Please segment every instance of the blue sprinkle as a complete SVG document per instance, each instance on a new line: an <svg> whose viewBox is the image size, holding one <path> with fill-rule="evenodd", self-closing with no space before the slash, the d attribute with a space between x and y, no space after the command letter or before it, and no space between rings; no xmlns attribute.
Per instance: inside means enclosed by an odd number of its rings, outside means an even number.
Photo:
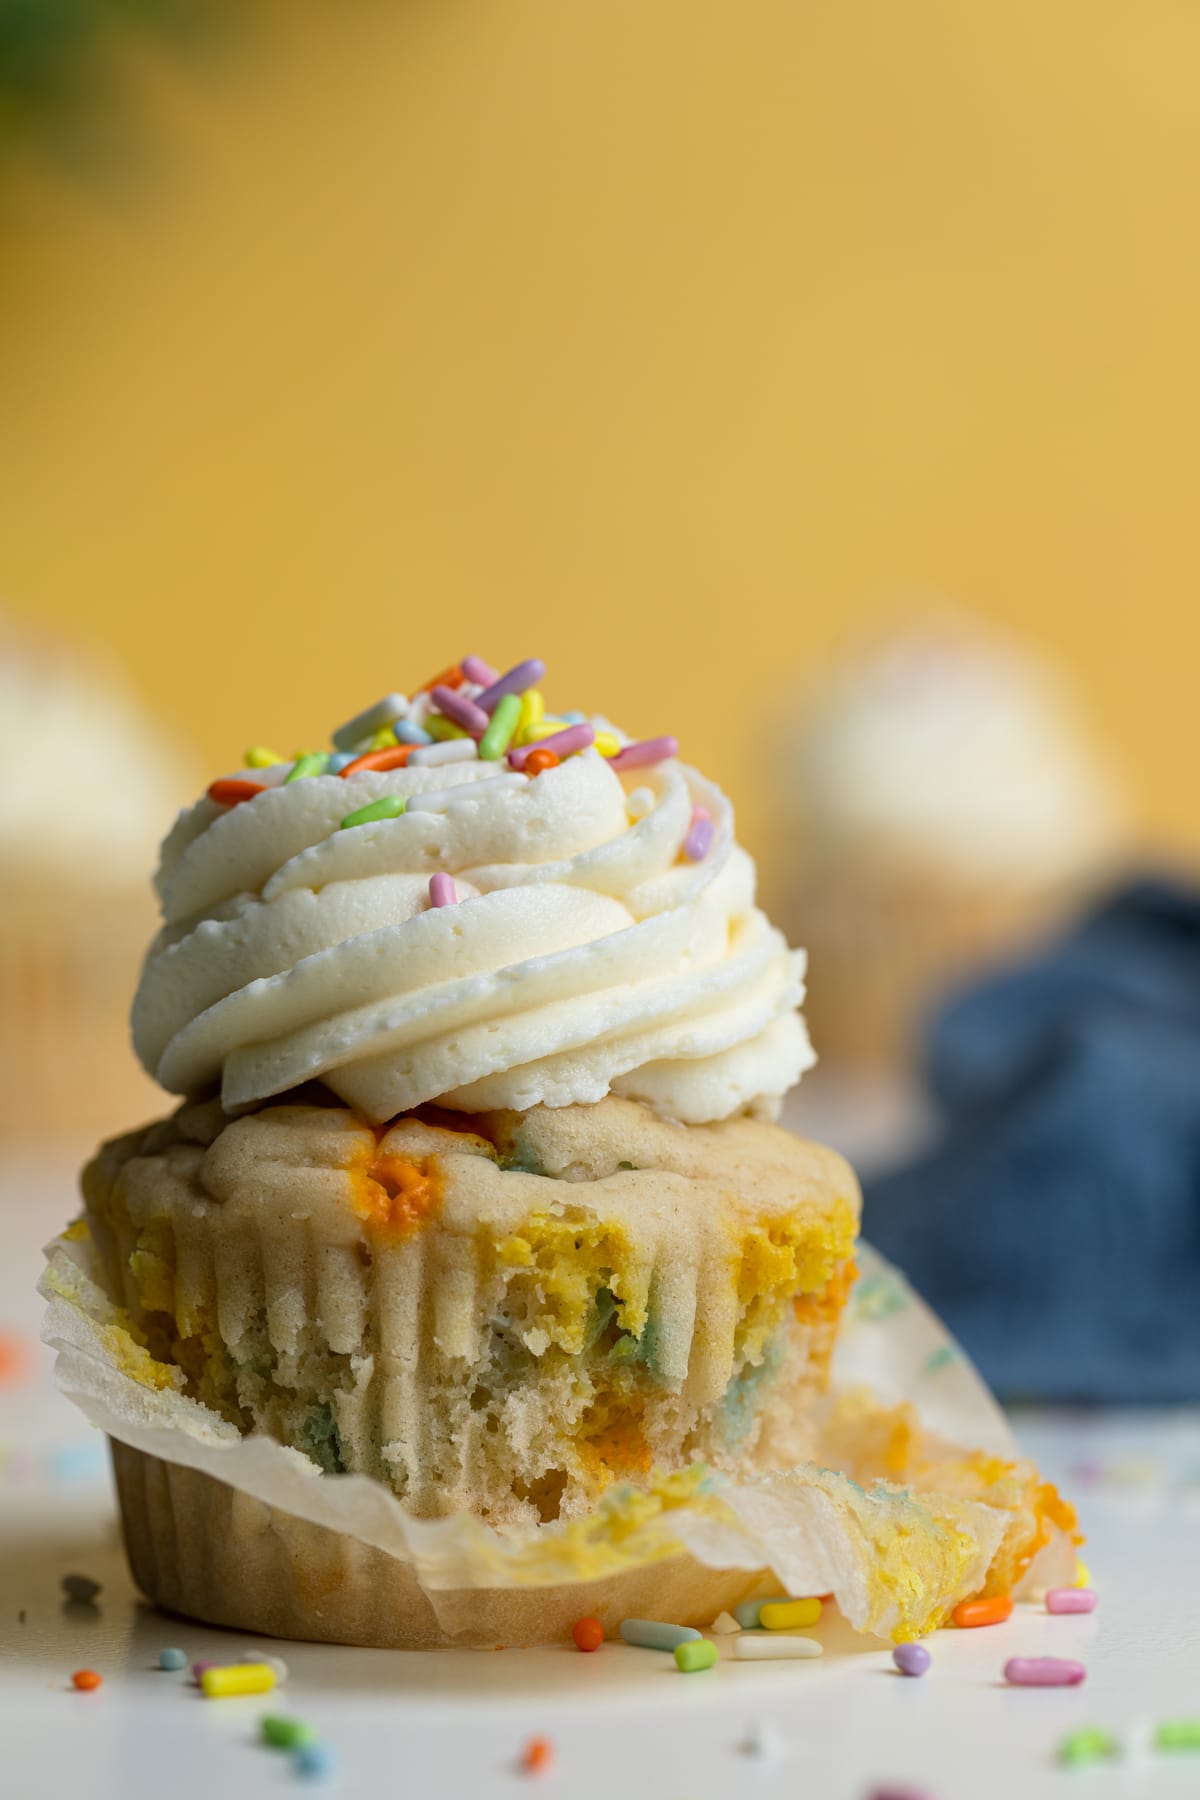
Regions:
<svg viewBox="0 0 1200 1800"><path fill-rule="evenodd" d="M557 716L569 724L580 724L588 722L587 715L580 711L573 711L560 712Z"/></svg>
<svg viewBox="0 0 1200 1800"><path fill-rule="evenodd" d="M393 726L393 731L398 744L423 745L429 745L434 741L429 733L419 726L406 720L399 720Z"/></svg>
<svg viewBox="0 0 1200 1800"><path fill-rule="evenodd" d="M84 1439L61 1446L50 1452L47 1458L49 1472L53 1480L65 1483L89 1481L106 1472L106 1459L103 1441L98 1435L94 1438Z"/></svg>
<svg viewBox="0 0 1200 1800"><path fill-rule="evenodd" d="M294 1753L294 1761L297 1772L305 1776L320 1779L332 1772L336 1761L334 1753L329 1746L319 1742L299 1746Z"/></svg>
<svg viewBox="0 0 1200 1800"><path fill-rule="evenodd" d="M173 1671L187 1667L188 1659L187 1653L182 1649L177 1647L167 1647L160 1650L158 1654L158 1662L161 1669Z"/></svg>
<svg viewBox="0 0 1200 1800"><path fill-rule="evenodd" d="M339 774L351 761L355 760L353 752L338 752L331 753L326 772L334 775Z"/></svg>

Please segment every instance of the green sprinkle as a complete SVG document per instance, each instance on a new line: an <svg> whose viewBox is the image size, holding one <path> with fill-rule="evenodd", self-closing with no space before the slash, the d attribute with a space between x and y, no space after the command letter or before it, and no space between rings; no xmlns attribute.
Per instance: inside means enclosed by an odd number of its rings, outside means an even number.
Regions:
<svg viewBox="0 0 1200 1800"><path fill-rule="evenodd" d="M701 1639L684 1642L676 1645L673 1654L678 1669L685 1673L701 1671L712 1667L718 1660L718 1653L715 1645L707 1640Z"/></svg>
<svg viewBox="0 0 1200 1800"><path fill-rule="evenodd" d="M1154 1744L1157 1749L1170 1751L1177 1750L1200 1750L1200 1719L1186 1719L1164 1722L1157 1727L1154 1736Z"/></svg>
<svg viewBox="0 0 1200 1800"><path fill-rule="evenodd" d="M1058 1758L1064 1765L1074 1766L1116 1756L1119 1750L1118 1742L1109 1732L1095 1726L1086 1726L1077 1729L1066 1736L1059 1745Z"/></svg>
<svg viewBox="0 0 1200 1800"><path fill-rule="evenodd" d="M462 738L468 735L463 727L441 714L429 713L424 720L424 729L436 742Z"/></svg>
<svg viewBox="0 0 1200 1800"><path fill-rule="evenodd" d="M266 1715L260 1721L260 1731L263 1742L273 1747L283 1749L296 1749L315 1743L318 1735L315 1728L299 1721L276 1715Z"/></svg>
<svg viewBox="0 0 1200 1800"><path fill-rule="evenodd" d="M520 718L522 701L518 695L510 694L502 697L495 707L490 724L480 739L478 753L481 760L499 760L508 749Z"/></svg>
<svg viewBox="0 0 1200 1800"><path fill-rule="evenodd" d="M406 800L398 795L386 795L348 814L342 821L340 829L351 828L379 821L399 818L406 810Z"/></svg>
<svg viewBox="0 0 1200 1800"><path fill-rule="evenodd" d="M318 776L324 774L329 764L329 752L314 752L304 754L298 757L292 769L285 778L284 785L303 778Z"/></svg>

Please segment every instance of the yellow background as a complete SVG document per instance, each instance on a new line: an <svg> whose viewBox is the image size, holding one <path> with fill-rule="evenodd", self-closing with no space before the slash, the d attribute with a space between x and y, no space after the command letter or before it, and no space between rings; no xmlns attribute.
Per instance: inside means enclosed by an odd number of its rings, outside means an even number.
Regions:
<svg viewBox="0 0 1200 1800"><path fill-rule="evenodd" d="M938 589L1033 637L1074 668L1156 832L1196 844L1197 565L1196 440L1200 406L1200 8L1180 0L877 1L373 0L332 6L282 1L243 8L243 26L196 58L142 39L110 54L122 118L111 158L85 175L30 149L0 165L0 583L8 604L115 646L141 688L219 771L254 737L289 750L467 648L500 662L539 652L552 664L551 700L609 710L632 731L678 730L688 754L734 787L752 841L764 826L755 766L756 697L914 582Z"/></svg>

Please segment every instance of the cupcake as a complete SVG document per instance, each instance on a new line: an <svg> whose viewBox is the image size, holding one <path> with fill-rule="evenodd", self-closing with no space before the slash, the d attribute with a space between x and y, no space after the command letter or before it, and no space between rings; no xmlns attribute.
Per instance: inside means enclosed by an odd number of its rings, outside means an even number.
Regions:
<svg viewBox="0 0 1200 1800"><path fill-rule="evenodd" d="M19 774L0 788L0 851L5 875L5 927L0 946L0 1140L40 1139L48 1130L84 1142L121 1112L148 1117L159 1099L128 1047L128 998L155 915L146 875L165 818L179 805L191 786L186 760L145 718L114 672L77 650L32 630L6 625L0 630L0 743L6 768Z"/></svg>
<svg viewBox="0 0 1200 1800"><path fill-rule="evenodd" d="M1018 951L1089 900L1117 868L1125 832L1120 789L1094 746L1070 694L1052 670L1010 644L951 619L895 635L831 672L811 704L800 710L784 759L788 783L777 799L787 862L780 872L782 914L809 949L814 973L807 1007L815 1043L827 1063L887 1069L910 1063L923 1017L950 987L992 958Z"/></svg>

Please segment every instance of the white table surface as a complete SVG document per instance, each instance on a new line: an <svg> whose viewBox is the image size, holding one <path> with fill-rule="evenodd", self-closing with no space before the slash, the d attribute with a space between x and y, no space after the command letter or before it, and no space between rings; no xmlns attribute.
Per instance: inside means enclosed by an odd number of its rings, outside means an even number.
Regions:
<svg viewBox="0 0 1200 1800"><path fill-rule="evenodd" d="M268 1699L204 1701L186 1677L155 1668L161 1645L231 1660L253 1641L158 1614L137 1596L124 1565L102 1442L52 1387L48 1353L35 1344L40 1247L74 1209L71 1177L10 1155L0 1161L0 1335L30 1352L28 1373L0 1379L0 1795L70 1795L73 1800L198 1800L299 1790L431 1800L493 1800L535 1791L569 1800L716 1800L727 1795L862 1800L887 1783L942 1800L1200 1795L1200 1755L1151 1756L1068 1771L1055 1762L1055 1746L1068 1730L1087 1722L1118 1730L1173 1716L1200 1715L1200 1413L1036 1415L1018 1421L1025 1445L1080 1504L1100 1606L1093 1617L1054 1618L1027 1604L1000 1628L935 1634L930 1675L909 1681L893 1672L887 1647L854 1636L835 1615L817 1629L827 1648L823 1661L767 1666L721 1664L707 1673L682 1677L669 1657L612 1644L587 1657L567 1645L527 1651L405 1653L275 1644L292 1670L286 1690ZM297 1775L288 1756L258 1746L255 1722L265 1710L286 1711L315 1725L337 1754L337 1774L318 1786ZM1015 1653L1077 1655L1088 1667L1088 1681L1077 1690L1012 1690L1000 1679L1004 1659ZM535 1734L553 1740L554 1769L534 1777L519 1769L520 1749ZM104 1583L94 1608L64 1602L59 1581L74 1570ZM747 1754L747 1732L769 1726L782 1747L774 1759ZM81 1665L98 1669L105 1685L91 1695L74 1692L68 1678Z"/></svg>

